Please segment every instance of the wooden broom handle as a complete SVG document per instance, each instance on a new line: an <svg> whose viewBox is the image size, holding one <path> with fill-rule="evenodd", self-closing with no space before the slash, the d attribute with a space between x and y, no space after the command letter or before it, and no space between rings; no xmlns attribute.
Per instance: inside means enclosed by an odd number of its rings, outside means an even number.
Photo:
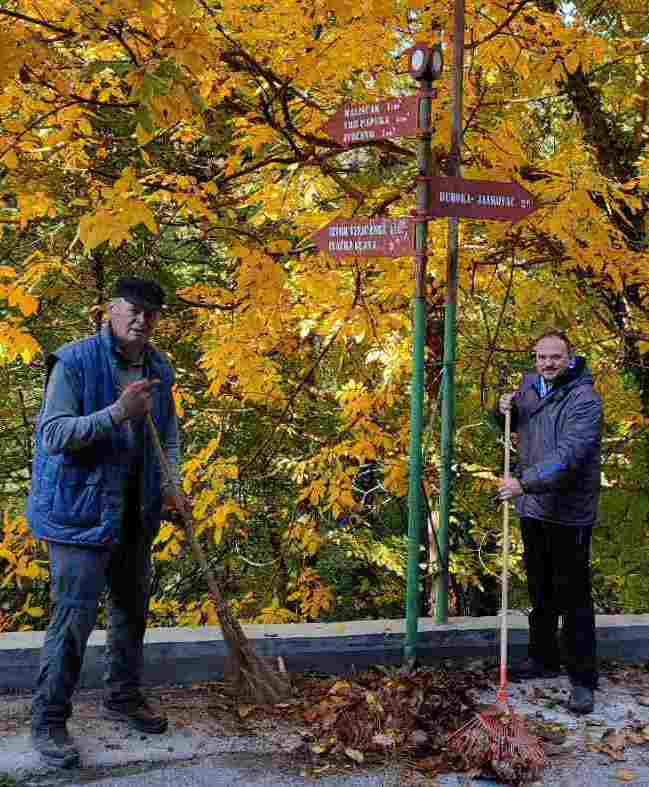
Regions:
<svg viewBox="0 0 649 787"><path fill-rule="evenodd" d="M189 539L192 551L205 577L210 591L218 605L223 606L224 602L222 594L202 548L196 536L190 514L186 507L184 499L161 443L158 432L150 412L146 413L146 422L161 468L165 483L173 489L177 504L183 506L177 510L181 517L183 526Z"/></svg>

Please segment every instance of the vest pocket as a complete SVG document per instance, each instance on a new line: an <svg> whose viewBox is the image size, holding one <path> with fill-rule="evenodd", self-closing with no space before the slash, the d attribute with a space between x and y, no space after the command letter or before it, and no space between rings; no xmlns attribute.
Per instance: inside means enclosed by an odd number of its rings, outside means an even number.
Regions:
<svg viewBox="0 0 649 787"><path fill-rule="evenodd" d="M86 526L96 524L100 518L101 491L103 487L101 469L95 469L90 471L86 468L81 468L63 464L60 469L52 504L51 520L59 524Z"/></svg>

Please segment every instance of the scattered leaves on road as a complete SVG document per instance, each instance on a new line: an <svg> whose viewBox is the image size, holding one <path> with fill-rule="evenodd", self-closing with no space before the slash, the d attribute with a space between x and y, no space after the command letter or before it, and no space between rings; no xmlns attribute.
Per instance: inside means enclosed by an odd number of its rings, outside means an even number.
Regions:
<svg viewBox="0 0 649 787"><path fill-rule="evenodd" d="M637 777L636 773L628 769L620 769L615 772L616 779L622 782L630 782L634 781Z"/></svg>

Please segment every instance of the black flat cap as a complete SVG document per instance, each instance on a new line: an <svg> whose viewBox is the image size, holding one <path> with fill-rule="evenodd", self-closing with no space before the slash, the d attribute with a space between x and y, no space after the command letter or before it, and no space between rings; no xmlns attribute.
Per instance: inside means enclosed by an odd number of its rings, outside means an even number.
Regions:
<svg viewBox="0 0 649 787"><path fill-rule="evenodd" d="M165 293L161 286L156 281L135 277L120 277L114 285L112 296L114 298L121 298L135 305L148 310L155 311L160 311L164 305Z"/></svg>

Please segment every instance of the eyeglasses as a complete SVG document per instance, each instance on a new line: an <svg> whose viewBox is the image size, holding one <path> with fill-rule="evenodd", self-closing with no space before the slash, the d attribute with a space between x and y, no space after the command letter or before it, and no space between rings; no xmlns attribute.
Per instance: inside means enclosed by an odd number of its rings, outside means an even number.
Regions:
<svg viewBox="0 0 649 787"><path fill-rule="evenodd" d="M161 314L160 310L151 310L126 301L124 301L124 306L129 316L136 318L142 315L144 320L148 322L155 322L160 319Z"/></svg>

